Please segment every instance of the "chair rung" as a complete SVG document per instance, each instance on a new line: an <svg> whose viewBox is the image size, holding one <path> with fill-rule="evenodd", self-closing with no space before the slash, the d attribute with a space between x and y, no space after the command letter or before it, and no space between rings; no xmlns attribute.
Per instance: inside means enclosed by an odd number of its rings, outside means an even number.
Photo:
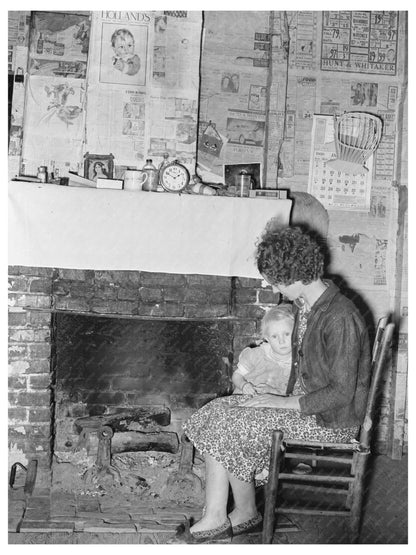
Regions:
<svg viewBox="0 0 416 555"><path fill-rule="evenodd" d="M339 450L354 451L357 444L341 444L326 442L316 442L316 443L304 440L287 439L283 440L286 445L308 447L312 449L328 447L335 450Z"/></svg>
<svg viewBox="0 0 416 555"><path fill-rule="evenodd" d="M329 482L349 483L354 481L354 476L333 476L327 475L309 474L305 475L288 473L279 473L278 477L280 481L281 480L296 480L308 482L320 481Z"/></svg>
<svg viewBox="0 0 416 555"><path fill-rule="evenodd" d="M352 458L330 456L320 455L313 455L297 453L291 453L285 452L285 458L291 459L314 460L322 460L330 462L334 462L346 464L352 464L353 459Z"/></svg>
<svg viewBox="0 0 416 555"><path fill-rule="evenodd" d="M283 507L275 509L275 512L279 514L297 514L320 515L329 515L347 517L351 516L351 512L346 510L329 510L331 509L325 510L316 509L296 508L289 507L285 508Z"/></svg>
<svg viewBox="0 0 416 555"><path fill-rule="evenodd" d="M312 484L308 484L308 491L313 489L313 492L320 492L332 494L337 494L348 495L349 493L349 489L336 488L318 485ZM305 484L291 483L289 488L296 488L296 487L300 488L305 489Z"/></svg>

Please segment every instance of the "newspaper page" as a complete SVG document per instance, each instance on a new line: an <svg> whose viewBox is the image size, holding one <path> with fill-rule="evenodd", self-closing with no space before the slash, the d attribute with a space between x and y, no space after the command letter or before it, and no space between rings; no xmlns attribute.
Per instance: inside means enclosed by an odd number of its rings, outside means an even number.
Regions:
<svg viewBox="0 0 416 555"><path fill-rule="evenodd" d="M322 80L322 89L320 103L321 112L332 114L341 113L346 110L351 111L361 111L370 112L377 114L377 110L395 110L400 93L398 86L394 85L385 80L378 79L374 76L364 79L350 78L337 78L337 79L325 77Z"/></svg>
<svg viewBox="0 0 416 555"><path fill-rule="evenodd" d="M151 157L157 166L166 152L172 157L178 158L190 168L195 162L200 36L202 19L200 12L178 12L173 15L165 15L161 12L116 12L102 11L93 13L93 29L91 51L91 64L88 79L87 150L94 153L113 154L116 166L125 167L141 167L147 157ZM126 41L130 44L128 53L124 55L122 50Z"/></svg>
<svg viewBox="0 0 416 555"><path fill-rule="evenodd" d="M201 29L201 14L197 12L182 12L181 17L172 17L164 13L155 16L154 25L153 63L152 74L152 86L166 91L178 89L183 90L197 91L199 87L199 71L193 71L195 64L199 65Z"/></svg>
<svg viewBox="0 0 416 555"><path fill-rule="evenodd" d="M386 310L386 299L394 286L394 274L396 250L396 229L395 221L397 214L397 190L392 187L390 182L384 181L374 181L371 190L370 212L364 213L345 211L338 211L331 214L328 235L328 244L330 251L331 265L330 272L335 274L340 273L351 288L363 292L364 299L368 301L375 314L384 314Z"/></svg>
<svg viewBox="0 0 416 555"><path fill-rule="evenodd" d="M54 76L66 78L86 78L86 73L90 31L90 20L88 15L82 15L59 12L35 12L33 18L33 26L29 54L30 59L29 70L30 75Z"/></svg>
<svg viewBox="0 0 416 555"><path fill-rule="evenodd" d="M383 119L383 132L381 140L376 152L375 159L375 175L376 179L394 180L395 153L396 135L396 112L392 110L379 110L378 115Z"/></svg>
<svg viewBox="0 0 416 555"><path fill-rule="evenodd" d="M149 154L154 158L162 158L164 153L179 159L193 171L195 160L196 148L197 111L198 109L196 93L191 93L189 89L181 94L179 92L174 96L164 94L160 96L152 95L151 102L150 120L151 122L149 136L150 134Z"/></svg>
<svg viewBox="0 0 416 555"><path fill-rule="evenodd" d="M386 309L386 296L394 286L394 274L396 246L395 238L396 228L394 223L397 207L397 192L385 181L373 183L371 194L371 204L370 211L366 214L348 211L337 211L337 217L331 217L328 235L328 243L331 255L331 273L341 273L343 277L351 288L362 291L371 298L371 304L376 314L383 314Z"/></svg>
<svg viewBox="0 0 416 555"><path fill-rule="evenodd" d="M328 209L335 209L340 210L347 209L351 211L363 211L368 212L370 208L370 198L373 164L373 155L365 162L368 169L356 174L350 174L333 168L327 163L337 158L335 149L334 134L334 117L325 115L313 115L313 121L308 192L313 195Z"/></svg>
<svg viewBox="0 0 416 555"><path fill-rule="evenodd" d="M295 148L294 173L301 175L307 175L309 171L310 153L310 145L313 122L313 114L315 113L316 95L317 82L315 77L298 77L296 80L296 89L295 93L296 101L296 106L293 108L297 116L295 122L296 126L295 133Z"/></svg>
<svg viewBox="0 0 416 555"><path fill-rule="evenodd" d="M9 156L20 156L22 145L23 115L24 111L25 87L23 82L15 82L13 90L13 101L11 115L9 145Z"/></svg>
<svg viewBox="0 0 416 555"><path fill-rule="evenodd" d="M85 104L85 81L80 79L65 79L54 77L31 76L29 80L26 98L25 131L23 153L24 175L35 175L38 166L46 164L51 172L54 167L60 169L62 176L64 171L77 170L77 161L82 157L81 153L84 130Z"/></svg>
<svg viewBox="0 0 416 555"><path fill-rule="evenodd" d="M291 67L302 69L308 69L312 70L316 69L317 30L317 26L318 12L305 10L296 12L287 12L290 41L291 46L289 59Z"/></svg>
<svg viewBox="0 0 416 555"><path fill-rule="evenodd" d="M89 47L90 27L90 20L88 15L59 12L33 12L33 26L30 39L28 76L26 90L25 119L25 128L22 152L22 174L35 175L39 165L46 165L50 172L59 170L60 175L66 175L69 170L78 171L78 161L82 155L82 145L84 134L86 85L85 80Z"/></svg>
<svg viewBox="0 0 416 555"><path fill-rule="evenodd" d="M201 31L202 21L200 12L177 12L161 12L155 15L154 28L153 64L151 86L149 138L148 154L154 159L161 161L164 154L168 153L170 157L177 158L188 167L192 175L195 166L196 154L200 49Z"/></svg>
<svg viewBox="0 0 416 555"><path fill-rule="evenodd" d="M398 20L399 14L395 11L355 11L323 11L321 70L361 73L373 73L387 75L396 75L397 68Z"/></svg>
<svg viewBox="0 0 416 555"><path fill-rule="evenodd" d="M20 11L8 11L8 71L9 75L13 74L13 92L10 119L8 151L8 174L9 180L20 173L20 167L23 138L23 120L25 101L25 87L24 76L27 71L30 12Z"/></svg>
<svg viewBox="0 0 416 555"><path fill-rule="evenodd" d="M201 177L209 181L223 182L224 164L262 163L265 141L267 77L270 56L271 40L269 25L269 12L208 12L205 17L206 27L202 63L199 139L198 166Z"/></svg>
<svg viewBox="0 0 416 555"><path fill-rule="evenodd" d="M26 11L8 11L8 73L15 72L19 75L18 68L26 71L26 61L22 65L16 57L16 54L19 49L24 49L27 59L27 52L29 32L30 16L30 12Z"/></svg>
<svg viewBox="0 0 416 555"><path fill-rule="evenodd" d="M146 132L146 112L150 65L150 48L153 17L149 12L94 11L92 15L92 26L87 98L86 139L85 151L102 155L113 154L116 164L125 165L132 165L144 159Z"/></svg>
<svg viewBox="0 0 416 555"><path fill-rule="evenodd" d="M12 12L8 12L8 72L10 73L14 71L15 66L14 61L15 49L18 43L18 34L19 14Z"/></svg>

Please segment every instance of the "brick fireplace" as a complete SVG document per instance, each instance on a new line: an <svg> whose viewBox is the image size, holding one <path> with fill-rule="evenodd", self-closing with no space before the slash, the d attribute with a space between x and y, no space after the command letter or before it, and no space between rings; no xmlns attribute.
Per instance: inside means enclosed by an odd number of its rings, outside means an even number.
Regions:
<svg viewBox="0 0 416 555"><path fill-rule="evenodd" d="M182 420L214 396L228 394L234 355L256 337L264 310L276 302L276 295L258 279L207 275L156 273L151 272L82 270L19 266L9 266L9 466L16 461L26 464L34 458L38 461L37 483L49 487L57 461L74 461L79 453L77 442L79 438L73 423L79 418L103 415L119 410L152 405L164 407L170 411L169 423L162 430L180 437ZM196 344L196 352L188 349L179 357L164 345L157 364L146 365L147 353L133 341L132 358L143 359L141 369L133 365L125 375L120 368L124 352L128 359L129 341L124 337L129 333L136 337L148 335L154 337L175 336L174 350L182 343ZM116 340L124 342L116 352L90 364L96 370L90 376L86 370L97 343L110 344L113 325L122 330ZM173 380L166 379L167 363L177 372ZM70 348L71 342L79 343L82 338L87 343L77 350ZM191 359L202 354L203 364L192 365ZM154 352L160 342L156 341L147 348ZM73 360L81 350L86 360ZM98 331L97 341L91 340L91 334ZM75 381L67 385L71 372ZM76 333L69 331L73 322ZM184 343L183 337L193 338Z"/></svg>

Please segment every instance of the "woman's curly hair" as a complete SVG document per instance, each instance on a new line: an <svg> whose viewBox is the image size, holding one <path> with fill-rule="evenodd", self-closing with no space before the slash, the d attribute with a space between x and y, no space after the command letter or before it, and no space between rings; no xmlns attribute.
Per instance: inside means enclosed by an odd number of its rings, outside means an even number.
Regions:
<svg viewBox="0 0 416 555"><path fill-rule="evenodd" d="M275 229L267 228L258 243L256 256L258 270L272 285L280 284L289 285L297 281L308 284L322 276L324 272L324 255L316 239L299 227L287 227Z"/></svg>

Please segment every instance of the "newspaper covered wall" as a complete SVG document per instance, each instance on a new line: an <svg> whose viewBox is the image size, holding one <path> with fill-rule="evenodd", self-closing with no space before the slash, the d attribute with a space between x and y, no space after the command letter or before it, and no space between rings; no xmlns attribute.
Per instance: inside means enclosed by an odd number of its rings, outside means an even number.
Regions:
<svg viewBox="0 0 416 555"><path fill-rule="evenodd" d="M83 158L85 153L114 156L115 176L122 177L127 167L141 167L148 156L157 164L163 159L165 151L172 158L180 158L194 174L199 83L199 64L202 16L201 12L112 11L105 10L80 14L58 12L32 12L29 54L29 74L26 81L25 120L21 173L34 175L39 164L59 171L61 177L71 171L83 174ZM12 50L9 58L14 59Z"/></svg>
<svg viewBox="0 0 416 555"><path fill-rule="evenodd" d="M331 271L344 275L351 287L363 291L376 318L393 309L394 298L390 292L394 289L395 273L397 193L393 185L396 165L400 162L396 153L398 112L403 92L405 53L405 12L378 11L226 12L205 13L205 32L201 63L201 83L198 170L208 181L224 182L224 166L231 164L267 164L263 186L311 192L330 212L329 238L332 255ZM383 125L382 140L361 175L343 175L338 184L339 193L334 203L331 191L340 176L325 175L326 163L334 149L333 116L352 111L368 112L381 118ZM326 129L315 132L314 119L319 117Z"/></svg>

